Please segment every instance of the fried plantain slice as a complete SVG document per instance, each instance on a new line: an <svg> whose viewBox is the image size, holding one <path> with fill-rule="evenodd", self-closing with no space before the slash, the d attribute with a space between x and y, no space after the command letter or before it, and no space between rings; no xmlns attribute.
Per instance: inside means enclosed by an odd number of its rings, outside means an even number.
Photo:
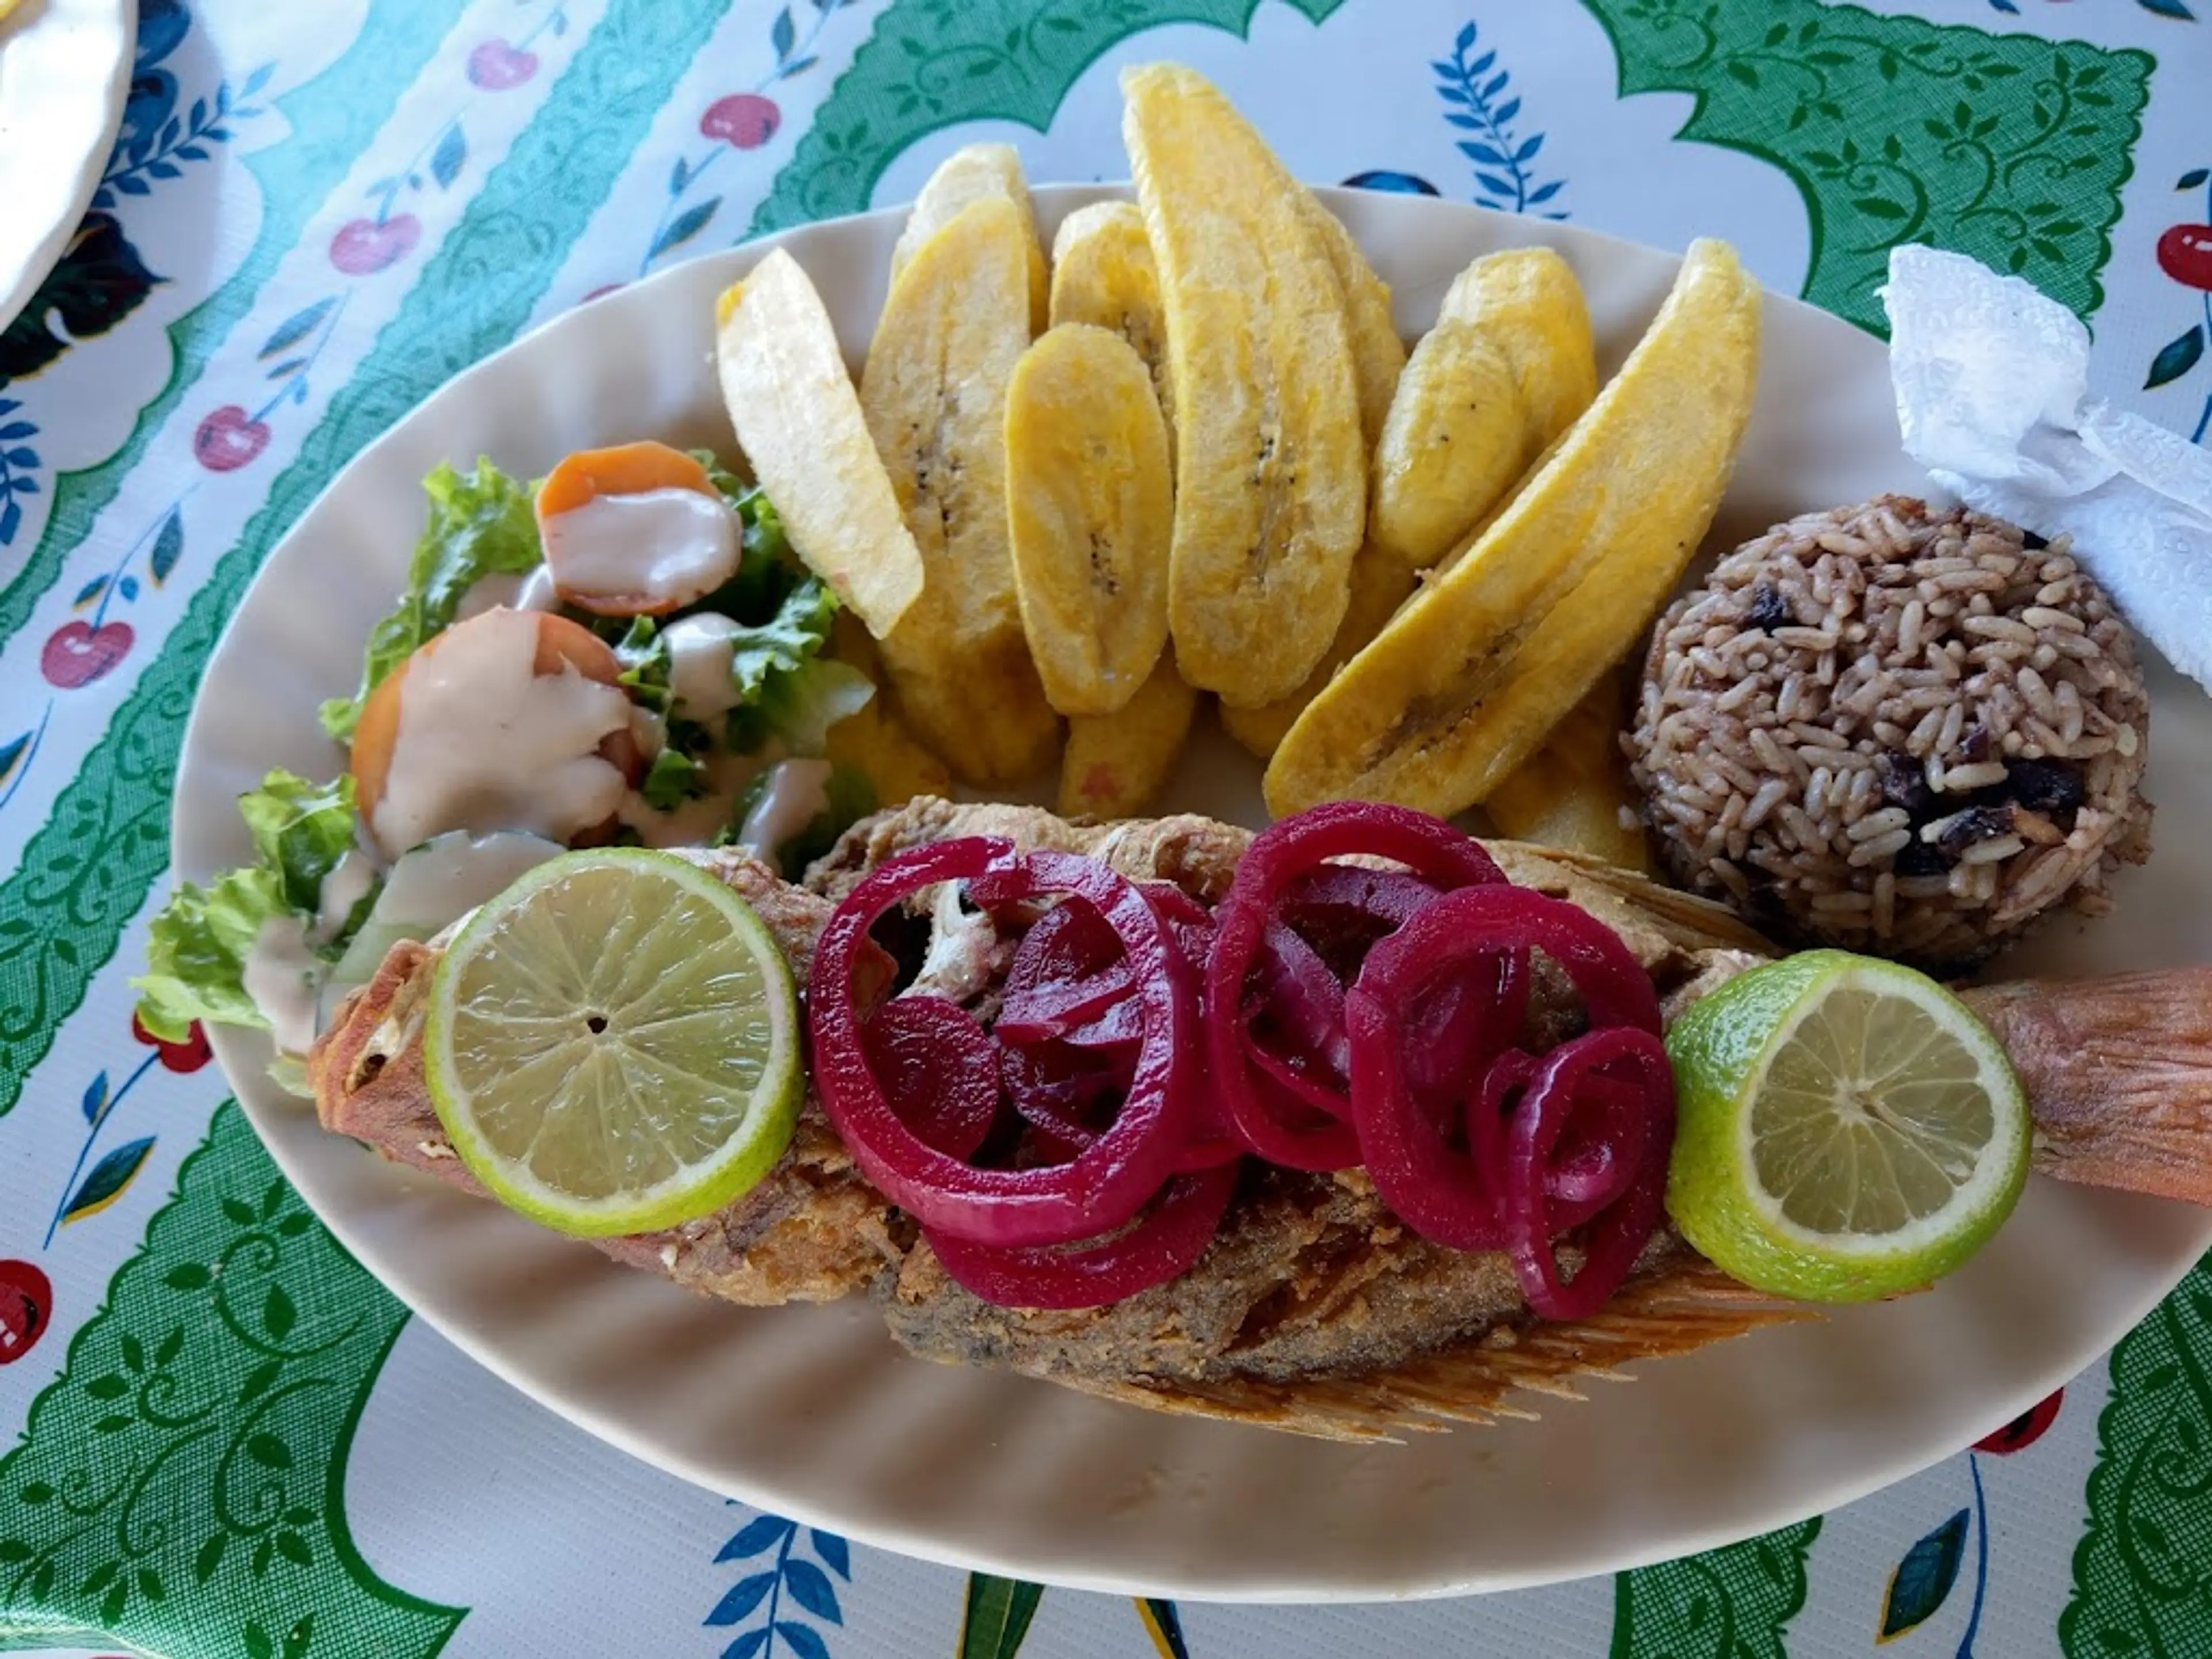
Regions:
<svg viewBox="0 0 2212 1659"><path fill-rule="evenodd" d="M1376 453L1370 533L1378 545L1415 568L1428 568L1455 549L1591 401L1596 392L1595 344L1586 304L1572 270L1555 252L1540 248L1507 251L1476 259L1453 282L1434 327L1419 342L1400 380Z"/></svg>
<svg viewBox="0 0 2212 1659"><path fill-rule="evenodd" d="M1218 712L1222 726L1240 745L1263 762L1270 757L1302 712L1336 672L1382 631L1396 611L1415 591L1419 578L1401 562L1369 544L1361 550L1352 568L1350 600L1344 617L1327 653L1303 684L1289 696L1252 709L1222 708Z"/></svg>
<svg viewBox="0 0 2212 1659"><path fill-rule="evenodd" d="M921 247L973 202L991 196L1003 197L1014 204L1027 236L1031 335L1042 332L1048 325L1048 272L1018 150L1004 143L976 143L957 149L934 170L917 198L891 255L889 281L894 286Z"/></svg>
<svg viewBox="0 0 2212 1659"><path fill-rule="evenodd" d="M1348 601L1348 572L1365 523L1366 463L1342 292L1297 185L1259 136L1212 85L1181 65L1152 65L1123 71L1124 137L1159 278L1167 325L1177 448L1170 605L1170 628L1185 678L1235 706L1257 706L1294 690L1328 649Z"/></svg>
<svg viewBox="0 0 2212 1659"><path fill-rule="evenodd" d="M1482 805L1499 834L1510 839L1588 854L1643 875L1652 873L1648 846L1637 815L1638 801L1620 745L1626 710L1626 686L1618 669L1604 676L1551 732L1541 746L1491 792Z"/></svg>
<svg viewBox="0 0 2212 1659"><path fill-rule="evenodd" d="M1370 534L1378 549L1409 569L1425 569L1442 558L1497 501L1534 459L1527 443L1532 423L1511 362L1482 331L1462 321L1443 319L1419 341L1398 385L1375 451Z"/></svg>
<svg viewBox="0 0 2212 1659"><path fill-rule="evenodd" d="M1390 289L1373 270L1346 226L1308 191L1303 193L1302 213L1316 233L1335 275L1345 306L1364 447L1370 454L1380 437L1384 420L1407 359L1407 347L1395 328Z"/></svg>
<svg viewBox="0 0 2212 1659"><path fill-rule="evenodd" d="M830 727L825 738L823 757L833 763L857 770L869 780L878 810L890 810L918 796L945 796L953 787L950 769L917 738L896 711L885 706L885 698L881 690L859 710Z"/></svg>
<svg viewBox="0 0 2212 1659"><path fill-rule="evenodd" d="M1164 653L1131 701L1112 715L1073 717L1062 759L1057 810L1062 817L1109 819L1138 817L1151 808L1170 779L1193 724L1199 696L1184 682L1171 652Z"/></svg>
<svg viewBox="0 0 2212 1659"><path fill-rule="evenodd" d="M1030 777L1049 763L1059 732L1030 659L1019 613L1009 545L1004 421L1008 383L1030 337L1025 219L1006 196L985 195L972 202L914 253L887 299L863 374L859 403L926 572L922 591L899 626L881 639L881 653L902 715L963 781L983 786Z"/></svg>
<svg viewBox="0 0 2212 1659"><path fill-rule="evenodd" d="M1158 271L1139 209L1132 202L1115 201L1091 204L1069 215L1061 223L1052 246L1049 321L1054 328L1067 323L1086 323L1111 330L1122 337L1147 366L1167 434L1170 464L1174 457L1173 399L1168 364L1166 326L1161 303Z"/></svg>
<svg viewBox="0 0 2212 1659"><path fill-rule="evenodd" d="M1533 426L1527 441L1533 459L1582 416L1595 397L1598 385L1593 330L1583 294L1571 266L1551 248L1504 250L1477 259L1453 283L1440 307L1439 319L1463 322L1485 331L1511 363Z"/></svg>
<svg viewBox="0 0 2212 1659"><path fill-rule="evenodd" d="M1107 715L1127 703L1151 672L1167 639L1167 578L1172 508L1165 434L1150 376L1139 357L1119 335L1088 324L1065 324L1051 330L1019 360L1008 391L1006 421L1010 538L1022 623L1048 702L1062 714Z"/></svg>
<svg viewBox="0 0 2212 1659"><path fill-rule="evenodd" d="M829 727L825 739L824 757L835 763L858 770L869 779L879 810L887 810L919 795L946 796L954 785L950 769L922 744L896 709L878 644L849 611L842 611L833 619L828 654L878 682L878 692L857 711Z"/></svg>
<svg viewBox="0 0 2212 1659"><path fill-rule="evenodd" d="M1533 751L1601 674L1625 656L1704 537L1729 477L1757 384L1759 291L1726 243L1703 240L1692 245L1665 304L1618 374L1456 562L1423 588L1309 705L1276 751L1265 780L1268 806L1279 816L1327 799L1363 798L1399 802L1448 816L1482 799Z"/></svg>
<svg viewBox="0 0 2212 1659"><path fill-rule="evenodd" d="M891 483L866 423L827 312L803 269L780 248L723 293L718 303L717 366L721 388L738 442L759 484L775 502L793 550L878 637L890 631L913 605L923 587L922 556L903 522Z"/></svg>

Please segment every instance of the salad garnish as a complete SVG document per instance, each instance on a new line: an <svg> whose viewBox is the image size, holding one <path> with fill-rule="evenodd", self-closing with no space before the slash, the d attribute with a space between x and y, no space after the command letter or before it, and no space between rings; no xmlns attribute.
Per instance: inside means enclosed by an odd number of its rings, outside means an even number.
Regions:
<svg viewBox="0 0 2212 1659"><path fill-rule="evenodd" d="M146 1030L161 1041L183 1042L194 1019L267 1029L270 1020L245 989L246 964L270 924L289 921L304 931L312 926L323 933L318 952L334 961L365 915L373 895L365 895L335 918L321 915L323 888L334 870L357 848L354 780L346 775L320 785L280 768L269 773L260 787L240 798L239 807L255 846L255 862L222 875L205 888L185 883L152 925L148 947L148 974L132 982L141 993L137 1015Z"/></svg>
<svg viewBox="0 0 2212 1659"><path fill-rule="evenodd" d="M573 454L536 484L483 458L467 472L442 463L424 480L429 513L397 606L370 629L358 691L321 706L323 727L349 751L340 775L321 783L280 769L240 799L257 860L204 887L185 884L153 923L140 1012L149 1031L179 1039L193 1020L273 1030L282 1052L303 1050L329 1010L332 969L369 921L381 945L436 933L514 876L515 846L744 844L793 872L878 802L868 776L823 758L832 729L869 705L875 688L865 672L830 654L836 599L793 558L771 503L707 453L647 442ZM440 847L437 879L410 883L406 904L380 915L379 900L395 863L427 842Z"/></svg>

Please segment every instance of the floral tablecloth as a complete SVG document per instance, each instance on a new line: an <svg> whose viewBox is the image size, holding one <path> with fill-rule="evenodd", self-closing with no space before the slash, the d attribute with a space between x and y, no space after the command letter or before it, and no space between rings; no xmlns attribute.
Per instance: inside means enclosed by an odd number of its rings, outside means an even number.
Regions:
<svg viewBox="0 0 2212 1659"><path fill-rule="evenodd" d="M902 198L959 142L1010 138L1041 180L1121 176L1113 75L1127 60L1177 56L1218 78L1305 178L1470 199L1678 247L1698 233L1733 238L1763 280L1878 330L1875 289L1892 242L1923 239L2027 276L2094 325L2099 390L2202 442L2212 423L2212 15L2198 0L144 0L122 136L68 259L0 341L0 1645L202 1656L586 1656L1188 1655L1202 1659L1426 1652L1734 1659L1761 1655L2212 1656L2212 1274L2203 1267L2104 1363L1983 1445L1838 1514L1696 1559L1538 1592L1393 1607L1272 1608L1135 1601L963 1575L760 1516L625 1459L492 1380L417 1322L337 1247L274 1171L199 1042L155 1044L132 1026L126 983L167 882L168 793L198 671L260 559L349 457L449 375L582 298L764 229Z"/></svg>

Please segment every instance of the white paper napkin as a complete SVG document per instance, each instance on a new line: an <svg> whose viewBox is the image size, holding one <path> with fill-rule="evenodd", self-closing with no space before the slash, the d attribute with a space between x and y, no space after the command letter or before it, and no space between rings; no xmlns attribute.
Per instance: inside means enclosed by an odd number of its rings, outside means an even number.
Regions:
<svg viewBox="0 0 2212 1659"><path fill-rule="evenodd" d="M2002 276L1964 256L1916 245L1893 248L1882 298L1892 323L1892 374L1905 447L1939 485L1975 509L2014 521L2047 538L2071 536L2074 552L2106 588L2130 623L2183 672L2212 690L2212 454L2162 427L2087 395L2089 333L2072 313L2020 278Z"/></svg>

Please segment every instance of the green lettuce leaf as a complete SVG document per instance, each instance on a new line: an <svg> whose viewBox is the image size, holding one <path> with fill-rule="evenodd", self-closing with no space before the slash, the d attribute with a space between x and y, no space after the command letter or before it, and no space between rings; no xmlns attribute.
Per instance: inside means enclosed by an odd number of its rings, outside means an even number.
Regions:
<svg viewBox="0 0 2212 1659"><path fill-rule="evenodd" d="M225 874L206 889L185 883L151 924L147 951L149 974L131 982L142 994L137 1012L146 1030L165 1041L184 1041L192 1020L266 1028L267 1021L245 992L244 965L264 923L284 913L314 918L324 879L356 842L354 781L348 775L321 786L279 768L238 803L256 848L255 864ZM323 949L338 951L374 899L371 890Z"/></svg>
<svg viewBox="0 0 2212 1659"><path fill-rule="evenodd" d="M744 484L720 465L708 451L693 452L738 516L741 534L739 569L732 579L691 608L714 611L746 623L772 617L805 572L789 547L777 514L763 491Z"/></svg>
<svg viewBox="0 0 2212 1659"><path fill-rule="evenodd" d="M734 641L732 675L743 704L728 714L727 741L739 753L755 752L773 739L794 756L819 756L828 726L863 708L875 691L872 681L848 665L821 659L838 605L827 586L811 575L794 586L769 622L739 630Z"/></svg>
<svg viewBox="0 0 2212 1659"><path fill-rule="evenodd" d="M659 811L672 811L687 801L705 795L710 787L705 768L672 741L658 752L637 788L647 805Z"/></svg>
<svg viewBox="0 0 2212 1659"><path fill-rule="evenodd" d="M283 906L301 915L313 915L318 910L322 881L356 843L355 784L349 775L319 786L280 768L268 774L261 787L241 797L238 805L258 854L258 867L276 876Z"/></svg>
<svg viewBox="0 0 2212 1659"><path fill-rule="evenodd" d="M424 481L430 505L428 525L412 557L408 590L397 609L376 625L368 641L363 678L357 696L326 702L319 713L324 728L339 742L349 741L368 694L415 650L452 623L465 593L480 577L493 574L527 574L543 562L530 483L502 472L487 459L479 459L473 474L465 475L442 462Z"/></svg>
<svg viewBox="0 0 2212 1659"><path fill-rule="evenodd" d="M825 753L828 729L863 708L874 696L876 688L863 672L844 662L818 658L770 678L754 712L788 755L813 758Z"/></svg>
<svg viewBox="0 0 2212 1659"><path fill-rule="evenodd" d="M826 788L827 810L818 814L794 837L778 849L778 862L787 878L797 882L813 861L827 854L848 827L878 810L873 786L862 772L841 765L834 768Z"/></svg>
<svg viewBox="0 0 2212 1659"><path fill-rule="evenodd" d="M244 965L264 921L283 909L280 882L272 872L258 866L228 872L205 890L185 883L152 923L147 950L148 973L131 981L141 995L137 1012L142 1026L162 1042L185 1042L193 1020L264 1028L269 1022L243 990Z"/></svg>
<svg viewBox="0 0 2212 1659"><path fill-rule="evenodd" d="M622 670L617 681L634 702L654 713L665 715L673 702L672 656L653 617L641 616L631 619L622 638L612 645Z"/></svg>

